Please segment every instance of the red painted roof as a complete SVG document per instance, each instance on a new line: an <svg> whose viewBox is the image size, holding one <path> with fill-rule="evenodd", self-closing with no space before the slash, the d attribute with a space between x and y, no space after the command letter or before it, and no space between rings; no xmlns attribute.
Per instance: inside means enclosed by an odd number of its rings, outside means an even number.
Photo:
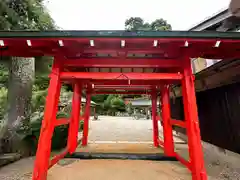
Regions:
<svg viewBox="0 0 240 180"><path fill-rule="evenodd" d="M214 32L181 32L177 31L163 32L141 32L113 31L64 31L42 32L28 32L9 31L5 32L0 32L1 50L2 55L27 56L56 55L65 56L68 58L104 58L108 57L117 58L122 57L133 58L147 58L178 59L184 56L209 58L216 59L222 59L234 57L239 55L238 51L240 47L240 34L235 32L228 32L224 33ZM215 47L217 41L220 41L219 47ZM121 45L123 40L124 42L124 46Z"/></svg>
<svg viewBox="0 0 240 180"><path fill-rule="evenodd" d="M67 60L68 64L65 70L73 72L78 70L78 78L83 80L87 72L91 72L92 78L90 83L88 74L88 83L105 85L118 85L110 89L115 89L132 85L143 86L139 89L146 92L146 86L150 84L152 88L159 84L159 72L164 73L169 73L167 77L172 77L168 79L161 79L166 83L176 83L172 80L179 80L181 74L177 74L182 66L182 60L187 57L191 58L195 58L199 57L211 59L221 59L240 58L240 33L234 32L192 32L176 31L146 32L140 31L136 32L120 31L54 31L50 32L8 31L0 32L0 56L18 56L31 57L47 55L56 57L64 64ZM72 79L72 73L64 72L61 77ZM130 77L123 77L127 74ZM112 82L111 78L115 79ZM168 82L169 79L172 81Z"/></svg>

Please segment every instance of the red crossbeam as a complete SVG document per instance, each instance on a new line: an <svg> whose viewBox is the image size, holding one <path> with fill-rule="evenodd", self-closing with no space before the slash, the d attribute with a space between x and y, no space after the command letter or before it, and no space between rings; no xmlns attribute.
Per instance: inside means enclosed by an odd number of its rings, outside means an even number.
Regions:
<svg viewBox="0 0 240 180"><path fill-rule="evenodd" d="M124 94L137 95L146 94L150 94L150 92L146 92L134 91L95 91L91 93L96 94Z"/></svg>
<svg viewBox="0 0 240 180"><path fill-rule="evenodd" d="M129 86L94 86L94 89L101 90L148 90L152 89L151 86L131 86L133 87Z"/></svg>
<svg viewBox="0 0 240 180"><path fill-rule="evenodd" d="M84 79L103 80L112 80L116 79L135 80L181 80L183 76L181 75L183 74L173 73L111 73L97 72L99 73L91 72L62 72L60 75L61 79Z"/></svg>
<svg viewBox="0 0 240 180"><path fill-rule="evenodd" d="M186 160L177 153L175 151L175 156L177 159L179 161L184 165L191 171L191 163L190 162Z"/></svg>
<svg viewBox="0 0 240 180"><path fill-rule="evenodd" d="M172 125L178 126L184 128L186 128L186 123L185 122L181 120L171 119L171 121L170 121Z"/></svg>
<svg viewBox="0 0 240 180"><path fill-rule="evenodd" d="M130 48L124 49L120 47L118 48L106 48L108 49L101 48L91 47L93 48L84 49L83 53L91 53L96 54L94 53L111 54L117 54L115 53L122 54L126 53L137 54L163 54L165 53L164 49L157 48L155 47L147 47L139 49L140 48Z"/></svg>
<svg viewBox="0 0 240 180"><path fill-rule="evenodd" d="M61 159L65 157L68 152L68 149L65 149L63 152L53 157L50 161L48 168L49 169Z"/></svg>
<svg viewBox="0 0 240 180"><path fill-rule="evenodd" d="M164 148L164 141L159 138L158 139L158 143L160 147Z"/></svg>
<svg viewBox="0 0 240 180"><path fill-rule="evenodd" d="M69 119L65 118L60 118L62 119L57 119L55 123L55 126L65 125L69 123Z"/></svg>
<svg viewBox="0 0 240 180"><path fill-rule="evenodd" d="M154 86L150 85L141 85L129 84L131 85L127 84L126 85L118 84L120 85L115 84L117 85L95 85L94 88L106 89L110 89L115 88L113 89L120 88L133 89L138 88L142 89L143 88L147 88L149 89Z"/></svg>
<svg viewBox="0 0 240 180"><path fill-rule="evenodd" d="M125 59L113 58L106 58L102 59L96 58L95 59L91 58L86 58L84 59L68 59L64 61L64 65L66 66L81 67L100 67L125 68L129 67L142 68L163 68L180 67L181 65L181 61L179 60L165 59L146 59L148 58L143 59L135 58L137 59L123 58Z"/></svg>
<svg viewBox="0 0 240 180"><path fill-rule="evenodd" d="M176 80L170 80L162 82L158 80L146 80L148 81L140 80L130 80L130 81L127 79L114 79L110 81L104 81L97 79L99 80L79 80L79 83L86 84L94 84L94 86L125 86L123 87L130 86L142 86L146 87L151 86L158 86L162 84L169 84L174 83L172 82ZM75 78L74 80L73 78L72 82L76 82ZM71 83L71 80L67 79L68 83L70 81Z"/></svg>

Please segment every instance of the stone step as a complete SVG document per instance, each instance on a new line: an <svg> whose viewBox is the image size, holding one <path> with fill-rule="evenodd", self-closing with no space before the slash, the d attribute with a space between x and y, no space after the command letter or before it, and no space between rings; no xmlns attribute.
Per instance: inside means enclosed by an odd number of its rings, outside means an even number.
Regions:
<svg viewBox="0 0 240 180"><path fill-rule="evenodd" d="M142 154L147 153L145 154L158 153L163 153L163 149L161 148L157 148L152 145L152 143L150 144L144 143L146 144L140 143L131 143L133 144L127 143L111 143L93 144L89 143L89 145L85 147L83 147L79 146L76 151L77 152L86 152L105 153L136 153Z"/></svg>

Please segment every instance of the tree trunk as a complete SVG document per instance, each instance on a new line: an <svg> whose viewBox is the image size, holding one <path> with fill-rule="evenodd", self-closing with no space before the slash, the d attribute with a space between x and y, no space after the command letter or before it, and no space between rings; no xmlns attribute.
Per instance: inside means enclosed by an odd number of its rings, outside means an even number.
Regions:
<svg viewBox="0 0 240 180"><path fill-rule="evenodd" d="M5 152L17 152L22 151L22 141L23 133L27 133L29 130L29 126L31 111L31 104L32 90L33 82L35 75L35 62L34 58L12 57L9 67L9 73L8 96L8 109L7 116L5 119L5 127L3 131L4 141L4 147L6 147Z"/></svg>

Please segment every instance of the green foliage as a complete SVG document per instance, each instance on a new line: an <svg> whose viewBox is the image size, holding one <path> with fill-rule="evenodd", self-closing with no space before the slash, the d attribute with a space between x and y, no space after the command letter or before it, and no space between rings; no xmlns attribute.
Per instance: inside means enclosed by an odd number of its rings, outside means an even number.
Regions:
<svg viewBox="0 0 240 180"><path fill-rule="evenodd" d="M62 111L58 112L56 117L57 119L64 118L70 118L70 114Z"/></svg>
<svg viewBox="0 0 240 180"><path fill-rule="evenodd" d="M108 95L104 94L106 95L95 95L91 97L91 100L97 103L103 103L108 97Z"/></svg>
<svg viewBox="0 0 240 180"><path fill-rule="evenodd" d="M103 113L107 110L105 109L104 108L104 102L107 98L109 95L105 95L107 94L103 95L95 95L91 97L91 100L96 103L101 105L95 107L95 112L99 114L105 114Z"/></svg>
<svg viewBox="0 0 240 180"><path fill-rule="evenodd" d="M4 119L3 118L6 112L7 102L7 94L8 92L6 88L5 87L1 87L0 90L0 119Z"/></svg>
<svg viewBox="0 0 240 180"><path fill-rule="evenodd" d="M30 147L33 154L36 152L37 144L39 138L42 120L43 118L43 113L36 112L38 113L34 113L31 118L30 128L31 130L30 134L26 135L24 139ZM54 130L54 132L52 140L52 150L56 150L62 148L63 148L66 146L68 134L68 125L63 125L56 127ZM69 118L69 114L63 112L59 112L57 115L57 118Z"/></svg>
<svg viewBox="0 0 240 180"><path fill-rule="evenodd" d="M81 119L80 124L79 131L83 131L84 123L83 119L82 121Z"/></svg>
<svg viewBox="0 0 240 180"><path fill-rule="evenodd" d="M111 101L111 108L115 110L116 111L122 111L120 112L125 111L125 105L124 101L120 98L118 97L114 97Z"/></svg>
<svg viewBox="0 0 240 180"><path fill-rule="evenodd" d="M32 97L32 112L41 111L43 111L46 99L47 94L47 90L46 89L44 90L38 91L34 91Z"/></svg>
<svg viewBox="0 0 240 180"><path fill-rule="evenodd" d="M167 23L167 21L161 18L162 19L156 19L156 20L152 22L150 26L151 26L151 30L156 31L167 31L172 30L172 29L171 25Z"/></svg>
<svg viewBox="0 0 240 180"><path fill-rule="evenodd" d="M3 30L21 30L25 29L32 30L46 30L55 29L55 25L53 20L52 19L41 1L37 0L6 0L0 2L0 28Z"/></svg>
<svg viewBox="0 0 240 180"><path fill-rule="evenodd" d="M121 96L123 97L121 98L130 98L134 99L143 97L143 95L134 95L130 94L132 95L128 94L130 95L126 94Z"/></svg>
<svg viewBox="0 0 240 180"><path fill-rule="evenodd" d="M36 152L38 139L39 139L41 125L43 117L43 113L41 112L36 112L38 113L34 113L31 118L31 133L27 135L26 136L24 139L27 143L33 154ZM57 150L66 147L68 135L68 130L69 126L67 125L62 125L55 128L52 140L52 150ZM70 117L69 113L63 112L62 111L57 113L57 119L64 118L68 118ZM79 131L82 131L84 123L83 120L81 120L79 126Z"/></svg>
<svg viewBox="0 0 240 180"><path fill-rule="evenodd" d="M49 72L50 74L52 64L53 62L53 57L44 56L42 57L35 57L35 63L36 75L39 76L48 76Z"/></svg>
<svg viewBox="0 0 240 180"><path fill-rule="evenodd" d="M111 104L112 99L116 97L116 95L111 95L113 94L109 95L108 96L106 100L105 99L103 106L105 110L111 110L112 109Z"/></svg>
<svg viewBox="0 0 240 180"><path fill-rule="evenodd" d="M49 82L49 78L47 74L41 74L43 75L38 75L36 76L34 81L35 81L34 83L36 87L36 90L44 90L48 88Z"/></svg>
<svg viewBox="0 0 240 180"><path fill-rule="evenodd" d="M125 29L131 31L163 31L170 30L172 29L170 24L167 23L167 21L161 18L154 21L150 23L144 21L142 18L138 17L131 17L125 21Z"/></svg>
<svg viewBox="0 0 240 180"><path fill-rule="evenodd" d="M125 104L121 97L117 95L108 95L107 99L104 101L103 105L103 109L108 112L112 112L114 113L120 111L122 112L125 111Z"/></svg>
<svg viewBox="0 0 240 180"><path fill-rule="evenodd" d="M145 24L142 18L138 17L132 17L128 19L125 21L125 26L126 30L136 31L137 30L141 30L143 28L147 28L148 26L148 24Z"/></svg>
<svg viewBox="0 0 240 180"><path fill-rule="evenodd" d="M2 69L1 67L0 74L0 85L3 86L7 87L8 83L8 81L9 75L8 70Z"/></svg>

